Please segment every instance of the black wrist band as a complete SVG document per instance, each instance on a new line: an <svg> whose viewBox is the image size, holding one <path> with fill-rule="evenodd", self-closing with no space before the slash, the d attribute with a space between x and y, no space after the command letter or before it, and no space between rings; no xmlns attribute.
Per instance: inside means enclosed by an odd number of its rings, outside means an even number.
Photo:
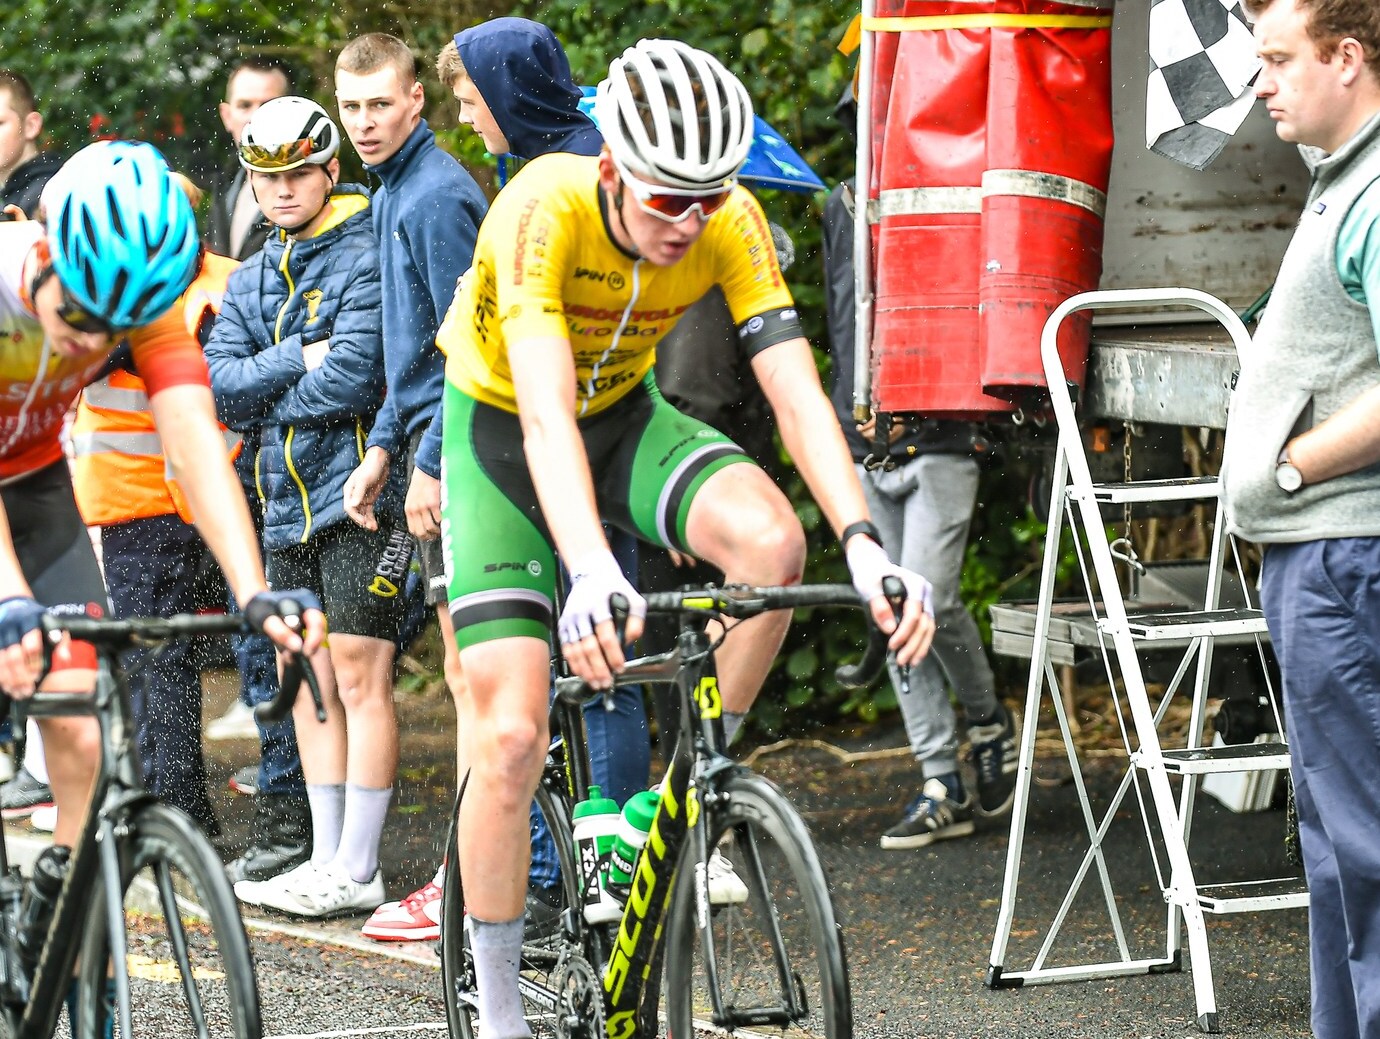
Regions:
<svg viewBox="0 0 1380 1039"><path fill-rule="evenodd" d="M878 529L871 521L863 520L849 524L842 532L839 539L841 545L846 549L848 542L854 535L863 534L869 537L879 546L883 545L882 538Z"/></svg>

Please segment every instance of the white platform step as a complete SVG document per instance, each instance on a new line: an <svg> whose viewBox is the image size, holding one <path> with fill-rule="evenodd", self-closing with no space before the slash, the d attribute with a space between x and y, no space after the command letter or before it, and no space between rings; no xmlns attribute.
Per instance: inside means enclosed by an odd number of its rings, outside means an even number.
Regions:
<svg viewBox="0 0 1380 1039"><path fill-rule="evenodd" d="M1287 745L1279 741L1206 747L1162 751L1162 756L1166 772L1172 774L1193 774L1254 772L1288 768L1290 763ZM1138 767L1144 767L1136 754Z"/></svg>
<svg viewBox="0 0 1380 1039"><path fill-rule="evenodd" d="M1198 500L1215 499L1218 495L1218 479L1214 476L1139 481L1128 483L1102 483L1093 485L1094 499L1105 504L1144 503L1167 501Z"/></svg>
<svg viewBox="0 0 1380 1039"><path fill-rule="evenodd" d="M1141 641L1179 640L1203 637L1215 638L1268 633L1263 612L1257 609L1238 607L1226 609L1155 613L1140 613L1129 617L1127 627L1132 637ZM1108 634L1112 628L1111 622L1104 618L1099 623L1099 628Z"/></svg>
<svg viewBox="0 0 1380 1039"><path fill-rule="evenodd" d="M1198 886L1197 899L1204 912L1220 915L1306 907L1310 901L1304 878L1281 878L1269 880Z"/></svg>

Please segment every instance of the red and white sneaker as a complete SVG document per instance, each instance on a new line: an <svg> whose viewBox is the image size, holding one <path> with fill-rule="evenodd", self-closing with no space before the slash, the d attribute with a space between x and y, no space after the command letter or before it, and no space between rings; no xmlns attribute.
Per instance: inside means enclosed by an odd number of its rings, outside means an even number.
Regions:
<svg viewBox="0 0 1380 1039"><path fill-rule="evenodd" d="M442 870L438 870L436 876L424 886L401 900L380 905L361 929L362 936L378 941L429 941L439 939L442 901Z"/></svg>

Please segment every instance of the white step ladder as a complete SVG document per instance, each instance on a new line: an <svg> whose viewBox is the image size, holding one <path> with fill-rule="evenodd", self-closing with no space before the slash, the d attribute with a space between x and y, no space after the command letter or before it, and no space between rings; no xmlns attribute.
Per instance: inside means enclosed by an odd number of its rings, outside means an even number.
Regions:
<svg viewBox="0 0 1380 1039"><path fill-rule="evenodd" d="M1042 336L1042 358L1059 431L1040 592L1035 606L1024 727L1002 898L986 981L992 989L1181 970L1181 932L1186 930L1199 1027L1207 1033L1220 1030L1204 913L1234 913L1307 905L1301 878L1198 886L1189 850L1195 792L1203 775L1218 772L1254 772L1288 767L1288 749L1280 742L1221 747L1203 746L1210 669L1215 644L1254 644L1279 723L1278 707L1265 670L1264 644L1269 639L1262 612L1250 607L1220 607L1228 546L1215 477L1095 485L1056 342L1061 324L1076 312L1116 308L1193 307L1215 318L1228 330L1240 357L1250 348L1249 335L1237 316L1219 299L1191 289L1086 292L1067 300L1050 315ZM1049 697L1064 740L1087 832L1088 847L1029 970L1009 970L1006 961L1013 923L1032 784L1037 721L1044 698ZM1123 596L1103 508L1169 500L1216 502L1216 519L1202 600L1191 611L1149 612ZM1055 667L1070 661L1073 644L1102 657L1131 763L1102 818L1094 816ZM1161 891L1168 908L1164 954L1138 958L1131 954L1103 846L1116 811L1134 786ZM1118 956L1109 962L1046 966L1080 889L1096 871ZM1081 626L1054 602L1062 533L1067 525L1078 546L1088 601ZM1162 748L1159 727L1176 693L1196 663L1187 740L1183 747ZM1182 650L1177 670L1156 704L1147 690L1140 653L1150 650ZM1168 878L1160 868L1157 844L1169 862ZM1177 798L1169 776L1182 777ZM1238 577L1241 562L1230 544ZM1141 791L1141 777L1150 790L1148 799Z"/></svg>

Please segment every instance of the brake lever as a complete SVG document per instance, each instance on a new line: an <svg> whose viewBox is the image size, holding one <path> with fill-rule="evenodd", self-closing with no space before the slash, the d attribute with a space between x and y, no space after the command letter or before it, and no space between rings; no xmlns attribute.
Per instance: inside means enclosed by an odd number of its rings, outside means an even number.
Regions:
<svg viewBox="0 0 1380 1039"><path fill-rule="evenodd" d="M308 656L303 652L290 654L284 667L278 691L271 700L256 705L253 710L256 721L266 725L283 720L290 714L301 686L305 682L312 698L317 721L323 724L328 720L318 678ZM280 615L284 623L300 634L304 626L299 605L290 601L284 601L283 608L289 611Z"/></svg>
<svg viewBox="0 0 1380 1039"><path fill-rule="evenodd" d="M609 602L612 620L614 624L617 641L620 647L625 645L627 623L630 616L630 604L627 598L621 593L615 592L610 595ZM615 704L614 695L617 687L616 682L608 688L602 691L602 697L605 710L610 713L615 710Z"/></svg>
<svg viewBox="0 0 1380 1039"><path fill-rule="evenodd" d="M843 688L854 689L863 688L874 681L888 662L894 663L894 654L886 647L890 636L881 630L869 614L867 621L869 637L863 657L855 664L842 664L835 669L835 679ZM882 588L898 622L906 599L904 584L893 575L883 579ZM907 669L899 669L901 673L898 695L906 695L909 689Z"/></svg>
<svg viewBox="0 0 1380 1039"><path fill-rule="evenodd" d="M896 625L900 624L907 596L904 584L900 579L894 576L883 577L882 586L883 593L892 610ZM886 659L900 679L896 693L903 698L909 694L909 669L898 667L894 651L887 650Z"/></svg>

